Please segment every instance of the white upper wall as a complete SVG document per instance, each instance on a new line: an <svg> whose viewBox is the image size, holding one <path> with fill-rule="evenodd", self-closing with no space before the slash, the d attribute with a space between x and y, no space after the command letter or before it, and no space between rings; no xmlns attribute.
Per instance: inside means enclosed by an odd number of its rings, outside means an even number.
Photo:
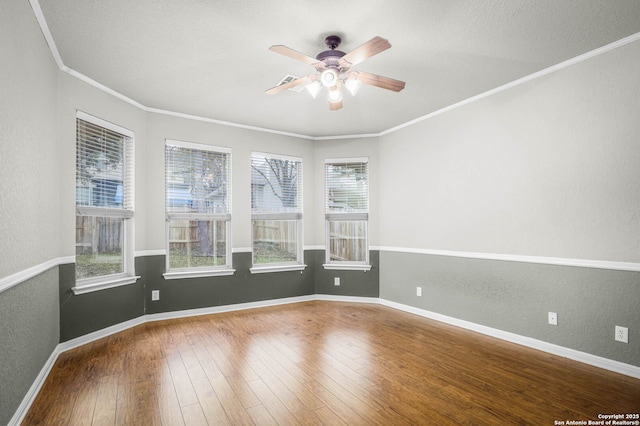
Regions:
<svg viewBox="0 0 640 426"><path fill-rule="evenodd" d="M381 138L380 157L380 245L389 247L634 262L640 261L640 101L640 42L635 42L556 72L441 114Z"/></svg>
<svg viewBox="0 0 640 426"><path fill-rule="evenodd" d="M15 0L0 2L0 235L0 279L58 257L59 222L58 207L58 153L55 117L58 70L28 2Z"/></svg>

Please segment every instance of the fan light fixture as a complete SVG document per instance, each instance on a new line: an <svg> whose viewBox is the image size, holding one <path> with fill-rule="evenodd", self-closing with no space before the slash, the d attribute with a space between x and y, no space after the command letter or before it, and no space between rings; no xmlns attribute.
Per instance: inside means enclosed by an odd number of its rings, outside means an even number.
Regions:
<svg viewBox="0 0 640 426"><path fill-rule="evenodd" d="M337 49L341 42L340 37L332 35L325 38L325 43L329 49L320 53L314 58L282 45L273 45L269 49L275 52L289 57L312 66L316 69L317 73L281 84L266 91L266 93L272 95L296 87L305 87L314 99L315 99L324 86L328 91L329 109L333 111L342 109L343 87L352 95L356 95L362 83L397 92L403 90L406 82L362 71L350 71L351 67L391 47L390 43L382 37L375 37L347 54Z"/></svg>

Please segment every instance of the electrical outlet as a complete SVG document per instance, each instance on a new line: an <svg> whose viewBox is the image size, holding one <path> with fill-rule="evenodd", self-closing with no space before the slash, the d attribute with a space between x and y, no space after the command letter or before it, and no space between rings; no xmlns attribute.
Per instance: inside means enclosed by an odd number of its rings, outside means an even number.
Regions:
<svg viewBox="0 0 640 426"><path fill-rule="evenodd" d="M334 277L334 285L336 286L340 286L340 277Z"/></svg>
<svg viewBox="0 0 640 426"><path fill-rule="evenodd" d="M553 312L548 312L548 323L551 325L558 325L558 322L557 313Z"/></svg>
<svg viewBox="0 0 640 426"><path fill-rule="evenodd" d="M421 297L422 295L422 289L421 287L417 287L417 288L416 292L417 296Z"/></svg>
<svg viewBox="0 0 640 426"><path fill-rule="evenodd" d="M160 297L159 294L159 290L152 290L152 301L158 301Z"/></svg>
<svg viewBox="0 0 640 426"><path fill-rule="evenodd" d="M620 342L627 343L628 343L628 328L626 327L619 326L615 326L615 340Z"/></svg>

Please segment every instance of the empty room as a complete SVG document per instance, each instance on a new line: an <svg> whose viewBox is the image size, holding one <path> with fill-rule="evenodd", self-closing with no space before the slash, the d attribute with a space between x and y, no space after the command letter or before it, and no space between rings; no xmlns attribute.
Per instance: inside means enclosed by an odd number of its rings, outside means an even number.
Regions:
<svg viewBox="0 0 640 426"><path fill-rule="evenodd" d="M640 2L636 0L272 1L187 1L2 0L0 12L0 424L15 425L370 425L640 425Z"/></svg>

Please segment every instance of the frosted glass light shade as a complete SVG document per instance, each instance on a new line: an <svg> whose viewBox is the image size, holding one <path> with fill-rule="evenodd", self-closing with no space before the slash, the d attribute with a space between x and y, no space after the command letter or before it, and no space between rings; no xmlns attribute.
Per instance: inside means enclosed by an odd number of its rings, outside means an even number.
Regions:
<svg viewBox="0 0 640 426"><path fill-rule="evenodd" d="M347 90L352 94L350 95L356 95L356 94L360 88L362 83L358 80L354 78L350 78L345 82L345 86Z"/></svg>
<svg viewBox="0 0 640 426"><path fill-rule="evenodd" d="M305 86L308 91L313 98L315 99L321 90L323 86L322 85L319 81L313 81Z"/></svg>

